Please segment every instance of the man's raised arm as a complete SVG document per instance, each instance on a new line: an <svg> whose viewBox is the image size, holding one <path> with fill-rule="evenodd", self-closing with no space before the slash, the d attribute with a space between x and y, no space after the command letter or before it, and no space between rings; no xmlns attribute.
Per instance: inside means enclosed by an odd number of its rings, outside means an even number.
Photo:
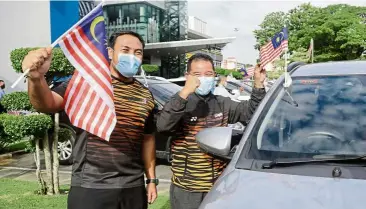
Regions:
<svg viewBox="0 0 366 209"><path fill-rule="evenodd" d="M48 85L44 76L48 71L50 67L52 56L52 48L43 48L31 51L25 57L23 61L22 66L23 71L30 69L28 76L28 92L31 103L35 109L41 112L48 113L54 113L59 111L63 109L63 98L59 95L49 89Z"/></svg>

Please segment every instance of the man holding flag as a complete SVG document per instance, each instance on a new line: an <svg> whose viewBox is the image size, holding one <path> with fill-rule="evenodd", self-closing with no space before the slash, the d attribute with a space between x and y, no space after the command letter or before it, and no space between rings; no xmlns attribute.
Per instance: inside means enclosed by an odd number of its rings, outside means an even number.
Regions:
<svg viewBox="0 0 366 209"><path fill-rule="evenodd" d="M42 112L55 113L64 110L68 115L72 124L86 131L75 142L73 153L74 160L68 204L68 209L147 209L147 202L153 203L157 196L156 186L159 182L155 177L155 145L153 116L154 101L151 93L145 86L133 78L142 63L144 42L140 35L133 32L124 32L116 33L110 37L107 50L102 5L100 4L79 22L56 41L76 70L71 80L58 86L54 91L50 91L44 76L49 70L52 57L52 48L44 48L32 51L23 59L23 70L28 72L28 91L31 102L36 109ZM147 178L145 189L144 172Z"/></svg>

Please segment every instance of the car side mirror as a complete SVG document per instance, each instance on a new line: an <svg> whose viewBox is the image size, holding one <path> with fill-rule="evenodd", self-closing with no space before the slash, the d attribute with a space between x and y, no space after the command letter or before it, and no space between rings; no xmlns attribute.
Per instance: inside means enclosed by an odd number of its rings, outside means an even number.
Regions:
<svg viewBox="0 0 366 209"><path fill-rule="evenodd" d="M230 127L215 127L213 128L207 128L199 132L196 136L196 140L198 145L203 151L218 157L230 160L231 159L230 152L231 150L232 132L233 129Z"/></svg>

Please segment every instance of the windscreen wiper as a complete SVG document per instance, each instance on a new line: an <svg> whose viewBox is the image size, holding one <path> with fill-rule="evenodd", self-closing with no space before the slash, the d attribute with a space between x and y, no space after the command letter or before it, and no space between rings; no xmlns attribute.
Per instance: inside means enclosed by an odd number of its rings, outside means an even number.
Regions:
<svg viewBox="0 0 366 209"><path fill-rule="evenodd" d="M291 100L291 102L284 99L281 99L292 105L296 107L298 107L298 104L293 98L286 88L284 89L286 90L284 90L287 95L288 95Z"/></svg>
<svg viewBox="0 0 366 209"><path fill-rule="evenodd" d="M271 169L274 167L285 167L299 165L303 164L322 163L326 162L327 163L358 163L365 164L366 166L366 155L356 155L352 156L348 155L316 155L312 157L314 158L296 159L291 158L279 159L275 160L268 163L264 163L262 166L262 169Z"/></svg>

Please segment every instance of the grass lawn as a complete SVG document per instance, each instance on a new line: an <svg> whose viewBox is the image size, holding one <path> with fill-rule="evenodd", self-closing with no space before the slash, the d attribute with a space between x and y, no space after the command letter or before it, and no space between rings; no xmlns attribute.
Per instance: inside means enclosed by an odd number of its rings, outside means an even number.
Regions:
<svg viewBox="0 0 366 209"><path fill-rule="evenodd" d="M38 188L38 184L35 182L31 182L21 181L10 179L2 178L0 181L0 209L66 209L67 201L67 195L65 194L57 196L43 196L35 194L35 192ZM167 195L161 194L155 203L149 206L149 209L170 209L169 199ZM68 187L63 186L61 188L63 192L67 191Z"/></svg>

